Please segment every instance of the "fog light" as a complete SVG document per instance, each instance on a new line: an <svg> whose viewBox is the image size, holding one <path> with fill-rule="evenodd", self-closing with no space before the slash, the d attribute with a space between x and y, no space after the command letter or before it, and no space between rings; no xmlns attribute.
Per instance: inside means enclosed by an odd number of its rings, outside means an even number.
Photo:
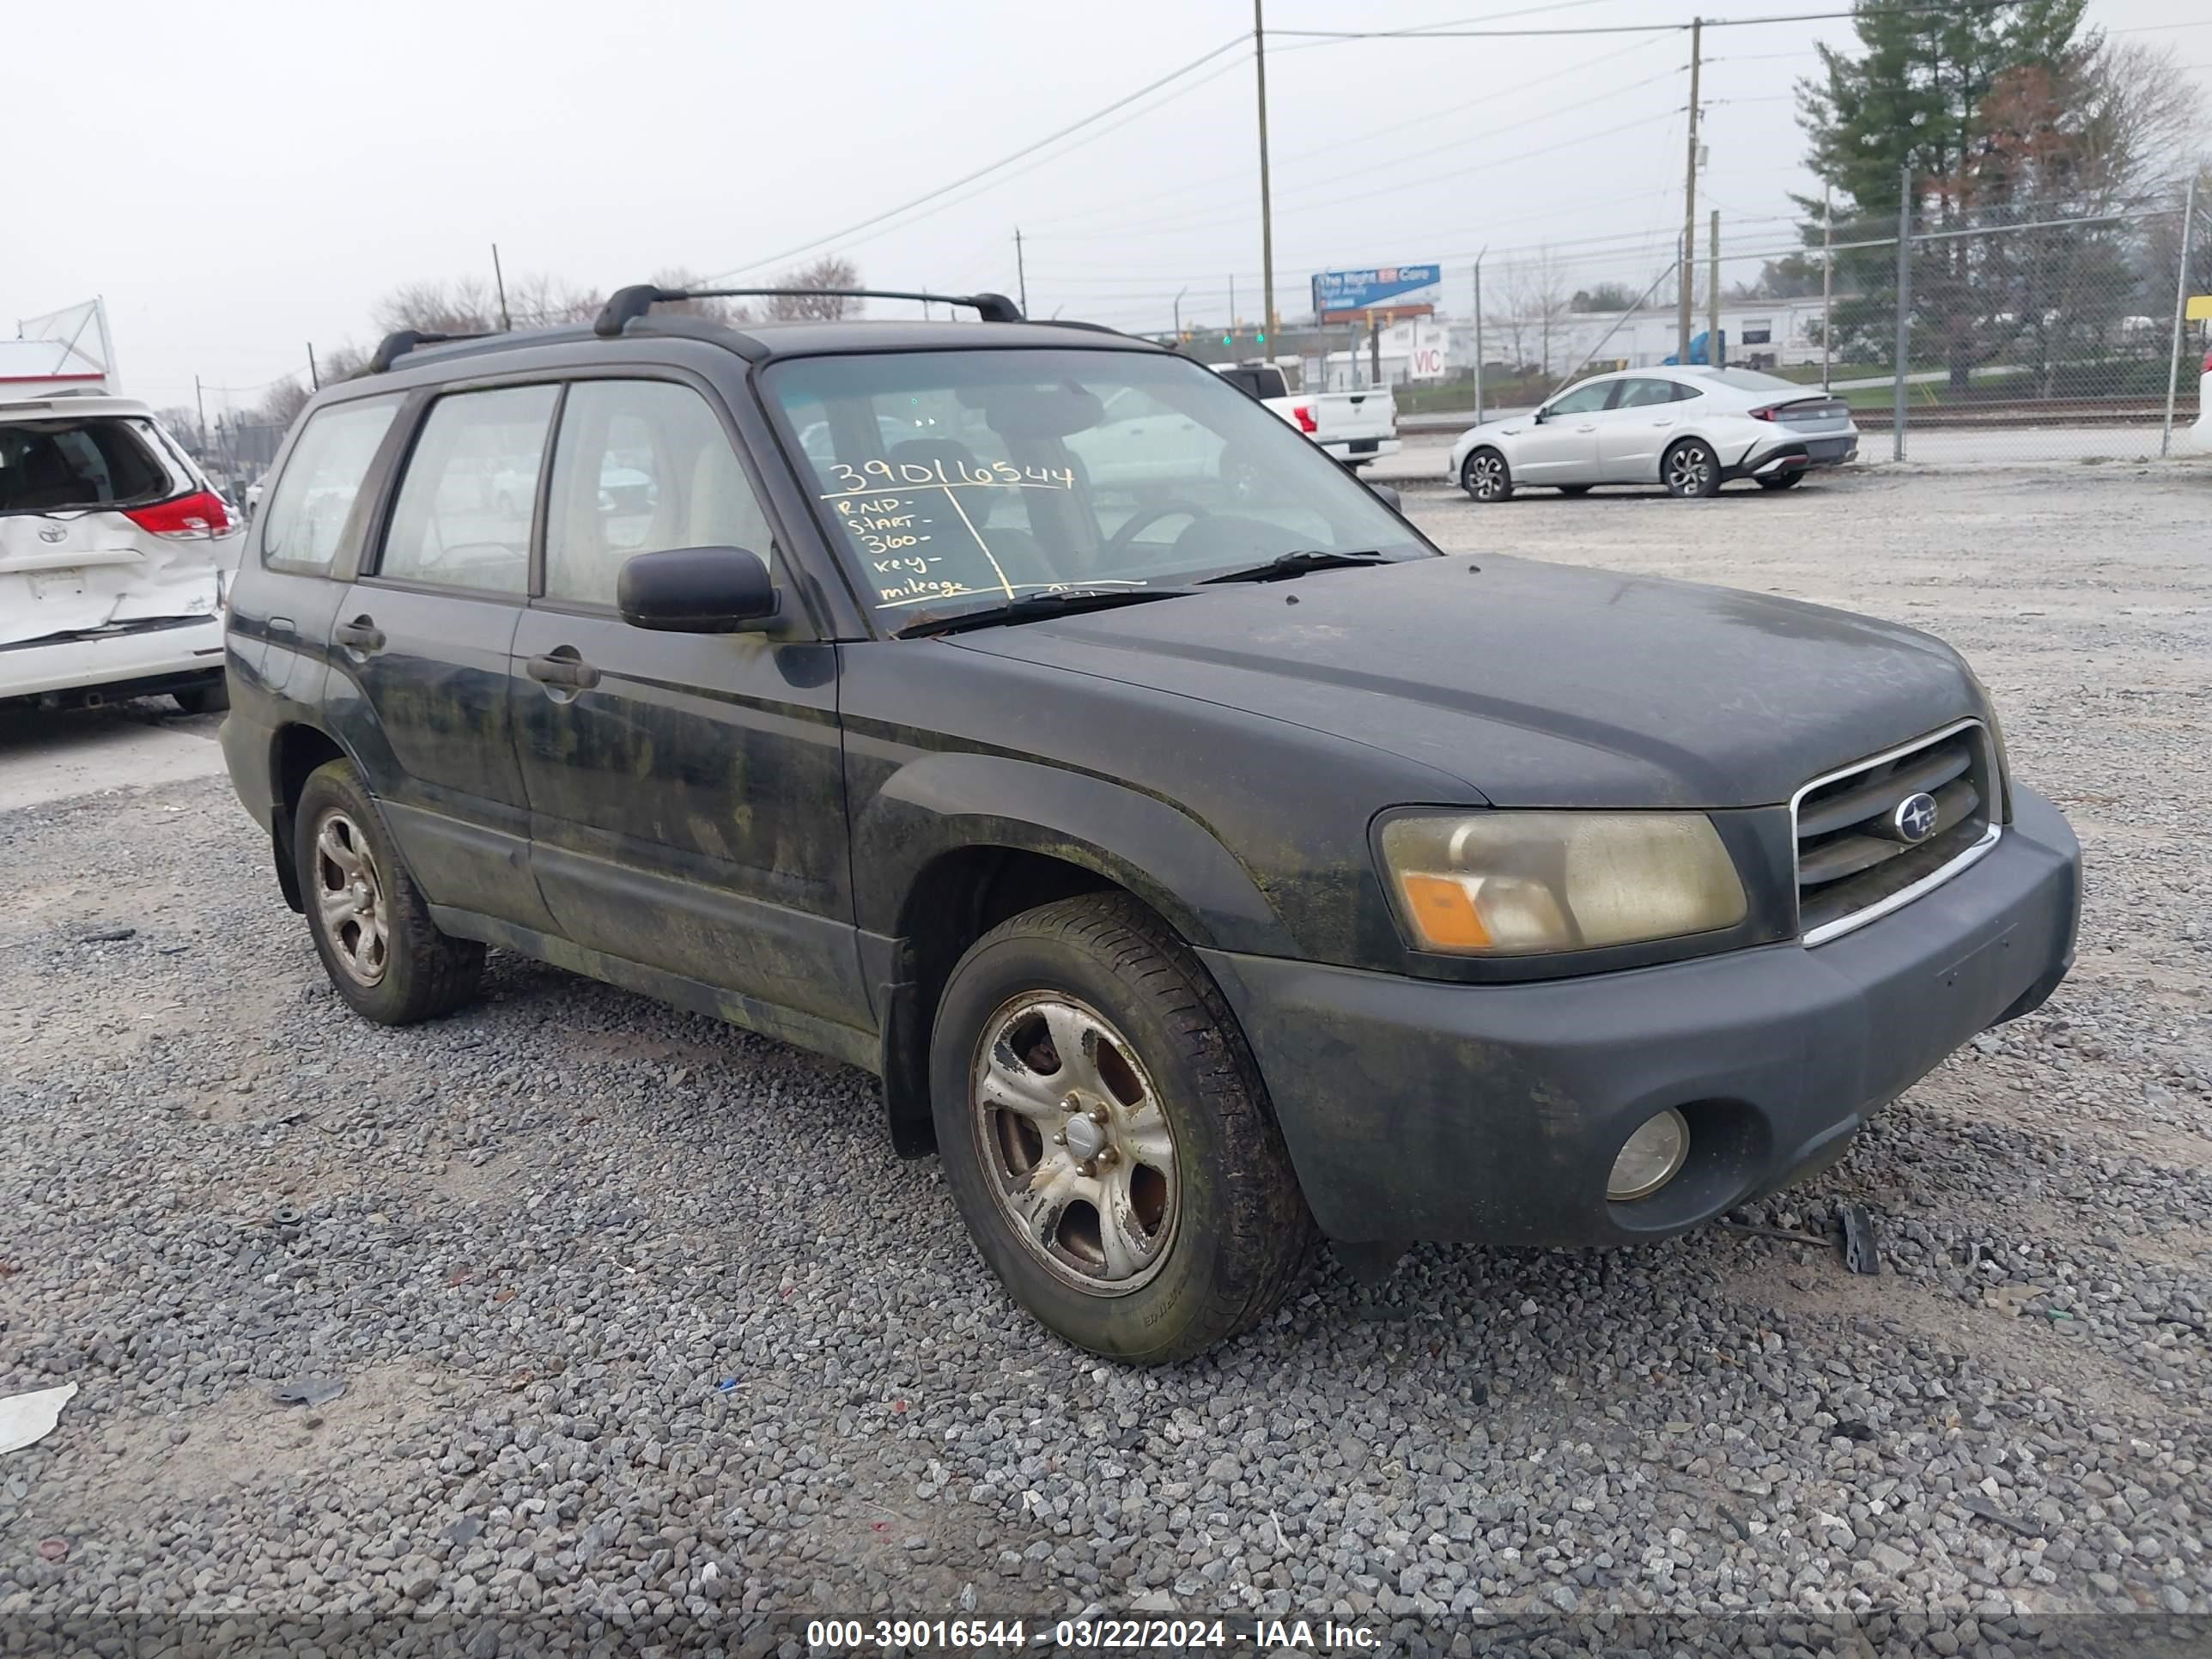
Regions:
<svg viewBox="0 0 2212 1659"><path fill-rule="evenodd" d="M1679 1173L1686 1159L1689 1144L1688 1125L1680 1111L1668 1107L1647 1120L1630 1136L1616 1159L1607 1181L1607 1199L1618 1202L1637 1200L1657 1190Z"/></svg>

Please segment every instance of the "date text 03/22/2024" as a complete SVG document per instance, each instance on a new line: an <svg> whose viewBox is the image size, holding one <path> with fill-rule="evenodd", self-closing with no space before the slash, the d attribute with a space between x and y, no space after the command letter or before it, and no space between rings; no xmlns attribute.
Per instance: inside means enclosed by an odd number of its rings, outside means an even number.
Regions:
<svg viewBox="0 0 2212 1659"><path fill-rule="evenodd" d="M1032 1647L1074 1651L1198 1651L1255 1649L1269 1652L1289 1650L1344 1652L1372 1650L1379 1640L1370 1627L1329 1620L1105 1618L1042 1621L971 1617L928 1620L816 1620L805 1626L806 1644L811 1651L907 1650L938 1651L962 1650L1015 1653Z"/></svg>

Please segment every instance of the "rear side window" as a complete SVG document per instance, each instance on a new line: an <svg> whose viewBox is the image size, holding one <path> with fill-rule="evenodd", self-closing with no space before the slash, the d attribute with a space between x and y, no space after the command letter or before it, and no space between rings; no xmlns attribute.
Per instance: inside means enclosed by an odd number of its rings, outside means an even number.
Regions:
<svg viewBox="0 0 2212 1659"><path fill-rule="evenodd" d="M1262 401L1290 395L1283 374L1278 368L1238 368L1223 371L1222 377L1249 396Z"/></svg>
<svg viewBox="0 0 2212 1659"><path fill-rule="evenodd" d="M546 535L545 595L551 599L612 605L621 565L637 553L696 546L732 546L770 557L770 531L751 486L715 413L697 391L676 383L639 380L587 380L572 385L561 421Z"/></svg>
<svg viewBox="0 0 2212 1659"><path fill-rule="evenodd" d="M395 394L327 406L309 417L259 518L264 562L325 572L330 568L368 471L403 399Z"/></svg>
<svg viewBox="0 0 2212 1659"><path fill-rule="evenodd" d="M558 388L544 385L454 394L441 398L432 408L414 445L387 531L377 573L386 578L500 593L523 594L527 589L531 532L546 435Z"/></svg>
<svg viewBox="0 0 2212 1659"><path fill-rule="evenodd" d="M166 459L149 421L107 416L0 423L0 513L51 513L140 505L161 501L191 488Z"/></svg>

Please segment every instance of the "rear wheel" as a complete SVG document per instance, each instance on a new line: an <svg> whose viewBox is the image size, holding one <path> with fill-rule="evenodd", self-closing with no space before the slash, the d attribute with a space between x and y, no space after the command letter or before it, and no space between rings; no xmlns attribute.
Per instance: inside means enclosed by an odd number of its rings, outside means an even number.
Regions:
<svg viewBox="0 0 2212 1659"><path fill-rule="evenodd" d="M1510 469L1501 452L1488 447L1475 449L1464 459L1461 473L1461 485L1468 495L1478 503L1486 504L1510 500L1514 488Z"/></svg>
<svg viewBox="0 0 2212 1659"><path fill-rule="evenodd" d="M1797 485L1805 476L1802 469L1794 469L1776 474L1759 476L1756 481L1762 488L1771 490L1784 490Z"/></svg>
<svg viewBox="0 0 2212 1659"><path fill-rule="evenodd" d="M1148 1364L1188 1358L1251 1328L1282 1301L1310 1253L1313 1226L1242 1034L1209 975L1158 919L1125 895L1091 894L1055 902L1012 918L978 940L953 970L939 1006L930 1061L933 1109L947 1182L981 1254L1010 1292L1040 1322L1082 1348L1115 1359Z"/></svg>
<svg viewBox="0 0 2212 1659"><path fill-rule="evenodd" d="M1701 440L1687 439L1668 448L1662 460L1662 477L1670 495L1685 498L1710 497L1717 493L1721 483L1719 461L1713 449Z"/></svg>
<svg viewBox="0 0 2212 1659"><path fill-rule="evenodd" d="M473 997L480 976L485 947L442 934L430 920L427 902L396 856L386 826L351 761L335 759L311 774L302 791L295 817L295 864L313 941L333 986L352 1007L372 1020L398 1026L451 1012Z"/></svg>

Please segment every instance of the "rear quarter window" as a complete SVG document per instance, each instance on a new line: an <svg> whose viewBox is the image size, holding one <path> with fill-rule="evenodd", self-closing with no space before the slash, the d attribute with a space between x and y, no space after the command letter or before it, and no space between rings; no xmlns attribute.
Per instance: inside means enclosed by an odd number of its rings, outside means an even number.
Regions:
<svg viewBox="0 0 2212 1659"><path fill-rule="evenodd" d="M400 395L394 394L326 406L308 418L259 516L262 556L264 564L325 573L330 570L369 468L403 401Z"/></svg>
<svg viewBox="0 0 2212 1659"><path fill-rule="evenodd" d="M137 505L161 501L191 486L173 472L149 421L123 416L94 416L0 422L0 513L53 513Z"/></svg>

